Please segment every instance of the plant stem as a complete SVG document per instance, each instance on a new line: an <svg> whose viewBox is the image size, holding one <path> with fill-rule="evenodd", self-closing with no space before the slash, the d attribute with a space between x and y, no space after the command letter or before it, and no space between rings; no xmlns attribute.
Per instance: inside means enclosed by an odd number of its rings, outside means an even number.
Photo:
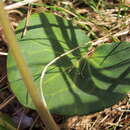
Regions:
<svg viewBox="0 0 130 130"><path fill-rule="evenodd" d="M38 90L28 69L25 61L22 55L19 47L14 33L11 28L8 18L7 14L4 9L4 6L2 1L0 1L0 21L3 28L4 33L6 38L8 42L8 46L11 52L14 57L17 64L17 66L20 72L26 87L27 87L28 92L31 97L34 104L36 108L36 109L40 116L42 121L43 121L46 126L48 130L59 130L59 129L52 117L40 95Z"/></svg>

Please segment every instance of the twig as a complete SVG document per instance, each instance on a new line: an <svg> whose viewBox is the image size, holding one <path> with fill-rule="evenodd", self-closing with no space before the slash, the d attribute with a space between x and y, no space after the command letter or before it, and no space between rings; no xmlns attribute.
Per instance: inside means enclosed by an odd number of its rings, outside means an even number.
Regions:
<svg viewBox="0 0 130 130"><path fill-rule="evenodd" d="M40 0L25 0L23 1L22 1L15 3L11 5L6 6L5 9L5 10L9 10L18 8L30 3L33 3L38 1Z"/></svg>

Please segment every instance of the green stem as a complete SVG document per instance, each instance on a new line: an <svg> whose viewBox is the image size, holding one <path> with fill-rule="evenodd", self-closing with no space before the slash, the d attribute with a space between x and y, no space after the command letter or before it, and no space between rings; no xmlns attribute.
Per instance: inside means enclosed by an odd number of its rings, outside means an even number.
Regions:
<svg viewBox="0 0 130 130"><path fill-rule="evenodd" d="M6 38L8 42L8 46L11 52L14 57L17 64L17 66L20 72L26 87L27 87L28 93L29 93L36 108L36 109L40 116L44 124L46 125L47 129L52 130L59 130L59 129L56 124L47 108L44 102L39 94L37 87L36 87L32 77L28 69L25 61L22 55L19 47L14 33L11 28L8 18L7 14L4 9L4 6L2 1L0 1L0 21L3 28L4 33Z"/></svg>

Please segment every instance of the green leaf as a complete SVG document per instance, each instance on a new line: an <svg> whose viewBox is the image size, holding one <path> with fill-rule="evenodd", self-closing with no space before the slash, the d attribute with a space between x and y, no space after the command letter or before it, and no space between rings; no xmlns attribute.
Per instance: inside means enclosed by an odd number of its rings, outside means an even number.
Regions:
<svg viewBox="0 0 130 130"><path fill-rule="evenodd" d="M0 125L0 130L9 130L4 127Z"/></svg>
<svg viewBox="0 0 130 130"><path fill-rule="evenodd" d="M44 80L44 86L43 90L46 101L49 109L53 113L70 116L70 115L81 114L87 114L101 110L112 105L116 103L125 96L130 89L129 88L130 82L129 78L130 54L130 43L118 43L106 44L98 47L93 55L88 57L86 55L89 45L88 43L89 39L86 34L71 22L59 17L52 14L45 13L35 14L31 16L30 21L26 35L21 40L21 35L23 31L24 27L25 20L24 19L17 29L17 38L19 41L22 52L26 60L36 84L39 88L39 82L41 74L45 66L55 58L72 49L78 47L76 46L81 46L81 48L61 58L48 68ZM13 58L9 52L7 63L8 77L12 91L14 92L20 102L25 106L30 108L35 109L30 97L31 96L27 96L27 91L22 80Z"/></svg>
<svg viewBox="0 0 130 130"><path fill-rule="evenodd" d="M16 128L15 128L13 123L10 117L6 114L0 113L0 130L16 130Z"/></svg>

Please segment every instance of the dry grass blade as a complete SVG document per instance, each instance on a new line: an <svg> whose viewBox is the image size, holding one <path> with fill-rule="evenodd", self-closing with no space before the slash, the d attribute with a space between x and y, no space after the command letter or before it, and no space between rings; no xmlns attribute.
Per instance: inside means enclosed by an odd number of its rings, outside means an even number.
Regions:
<svg viewBox="0 0 130 130"><path fill-rule="evenodd" d="M93 46L98 45L105 42L110 41L108 40L112 39L111 35L107 35L109 36L105 36L101 38L100 38L97 40L92 42L92 44ZM125 29L117 33L113 34L113 37L117 37L121 36L126 35L129 33L129 28Z"/></svg>
<svg viewBox="0 0 130 130"><path fill-rule="evenodd" d="M30 129L28 130L32 130L39 117L40 116L37 116L30 127Z"/></svg>
<svg viewBox="0 0 130 130"><path fill-rule="evenodd" d="M0 55L5 55L5 56L9 54L5 52L0 52Z"/></svg>
<svg viewBox="0 0 130 130"><path fill-rule="evenodd" d="M1 110L13 100L15 99L15 96L10 96L6 99L5 100L1 105L0 103L0 110Z"/></svg>
<svg viewBox="0 0 130 130"><path fill-rule="evenodd" d="M29 21L32 10L32 7L30 3L28 5L28 9L27 14L26 21L25 25L24 30L22 33L21 39L22 38L23 38L24 35L25 37L27 30L27 26L29 25Z"/></svg>
<svg viewBox="0 0 130 130"><path fill-rule="evenodd" d="M5 9L5 10L9 10L19 8L30 3L38 2L40 0L26 0L22 1L15 3L11 5L6 6Z"/></svg>

